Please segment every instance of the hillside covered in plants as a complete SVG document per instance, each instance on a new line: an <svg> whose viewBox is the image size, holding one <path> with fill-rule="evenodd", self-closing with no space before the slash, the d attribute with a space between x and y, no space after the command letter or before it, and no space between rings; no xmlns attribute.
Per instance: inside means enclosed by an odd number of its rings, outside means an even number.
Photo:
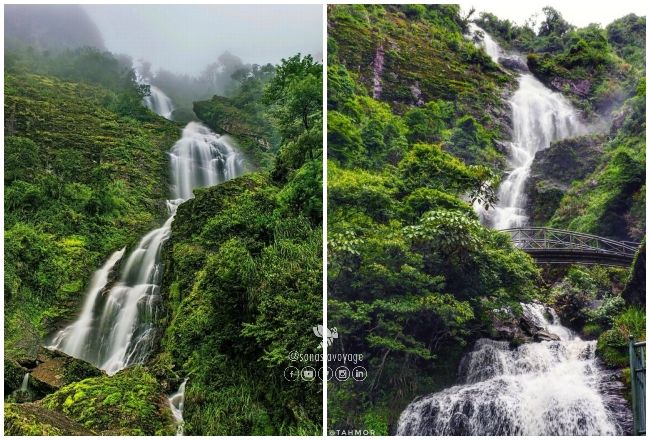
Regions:
<svg viewBox="0 0 650 440"><path fill-rule="evenodd" d="M464 15L456 5L331 5L328 14L328 320L339 331L330 351L362 354L368 375L366 379L328 382L328 427L337 431L366 430L376 435L405 434L449 435L526 433L491 411L507 403L472 402L452 393L466 374L476 340L506 341L505 351L560 337L541 333L539 324L529 325L533 308L552 310L562 322L586 340L598 340L597 361L619 369L627 366L627 334L645 340L644 246L629 269L597 266L541 266L512 244L509 236L482 223L478 213L499 204L499 185L506 179L513 131L510 99L517 90L521 70L529 71L573 103L590 132L586 137L556 141L534 157L527 192L529 220L535 226L547 225L619 239L643 240L645 232L645 18L631 16L615 21L605 29L595 26L580 30L566 23L557 10L545 9L539 32L487 15ZM507 50L521 53L525 64L495 62L482 47L481 33L472 33L476 23ZM501 431L474 431L481 416L488 420L502 420ZM572 92L572 87L586 78L590 83L583 96ZM440 421L449 413L451 422Z"/></svg>
<svg viewBox="0 0 650 440"><path fill-rule="evenodd" d="M310 56L291 56L276 65L255 66L233 78L230 93L194 104L196 119L188 126L227 135L242 163L240 176L213 187L196 189L194 196L178 206L160 253L163 282L154 291L155 307L138 309L143 318L151 320L151 349L141 362L129 363L110 375L96 365L53 348L62 330L78 324L102 266L116 258L97 297L113 297L131 263L125 256L136 252L168 220L174 175L170 150L188 133L188 127L157 115L145 105L151 87L138 81L130 59L92 47L43 50L31 41L16 42L5 53L5 435L172 435L180 431L197 435L313 435L321 432L322 402L320 383L285 381L283 374L289 351L316 352L311 327L322 320L322 66ZM181 423L170 398L185 388Z"/></svg>

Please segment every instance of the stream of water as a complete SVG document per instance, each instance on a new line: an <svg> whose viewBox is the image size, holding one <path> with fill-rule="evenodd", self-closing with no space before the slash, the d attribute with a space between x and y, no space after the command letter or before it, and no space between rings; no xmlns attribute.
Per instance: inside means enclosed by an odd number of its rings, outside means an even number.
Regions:
<svg viewBox="0 0 650 440"><path fill-rule="evenodd" d="M552 91L545 86L530 73L522 73L518 79L518 88L509 100L512 113L512 140L509 144L508 165L509 172L498 189L498 201L493 208L486 210L479 203L475 207L484 223L496 229L503 229L526 226L528 221L525 209L525 186L536 153L549 147L551 142L585 134L589 131L577 112L563 95ZM484 33L482 45L490 57L497 63L504 57L513 58L520 58L519 54L506 54L488 34ZM479 30L474 24L473 31ZM525 66L523 59L518 61Z"/></svg>
<svg viewBox="0 0 650 440"><path fill-rule="evenodd" d="M170 154L173 199L166 201L168 217L161 227L155 229L144 236L122 265L125 249L115 252L94 275L87 290L85 302L80 315L77 320L54 335L48 348L60 350L70 355L90 362L111 375L128 366L143 362L151 352L158 337L157 322L160 298L160 285L162 276L161 249L171 232L171 225L178 206L193 196L193 189L215 185L238 176L243 173L243 158L229 137L217 135L200 123L191 122L183 129L182 136L171 149ZM152 94L151 107L155 112L168 107L157 102L160 94ZM110 274L119 267L117 281L110 283ZM165 102L170 98L163 96Z"/></svg>
<svg viewBox="0 0 650 440"><path fill-rule="evenodd" d="M524 316L538 327L555 336L559 340L527 343L513 349L507 341L480 339L462 360L459 370L459 385L414 400L401 414L397 430L397 435L612 435L624 433L628 410L610 378L595 356L595 342L582 340L562 324L553 310L540 304L522 304ZM498 204L491 210L475 207L484 224L499 230L527 225L524 189L536 153L550 146L552 141L588 133L577 113L563 96L548 89L527 71L518 77L519 86L509 100L512 111L513 134L508 161L509 171L498 190ZM494 61L519 55L505 53L487 33L481 44Z"/></svg>
<svg viewBox="0 0 650 440"><path fill-rule="evenodd" d="M559 337L560 341L547 341L524 344L513 350L507 341L481 339L476 342L473 350L466 354L459 367L461 384L414 400L399 417L397 435L614 435L624 433L614 413L619 404L616 396L607 396L604 392L608 378L595 356L595 341L583 341L560 323L553 310L540 304L523 304L524 311L538 326Z"/></svg>
<svg viewBox="0 0 650 440"><path fill-rule="evenodd" d="M184 425L183 415L185 394L185 390L188 379L186 378L181 384L177 392L168 397L169 405L173 416L177 426L177 435L182 436L184 433Z"/></svg>

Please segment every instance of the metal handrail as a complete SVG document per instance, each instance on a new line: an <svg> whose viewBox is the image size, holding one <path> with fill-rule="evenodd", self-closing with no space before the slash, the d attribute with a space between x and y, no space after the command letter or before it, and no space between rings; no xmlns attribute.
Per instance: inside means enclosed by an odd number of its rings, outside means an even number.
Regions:
<svg viewBox="0 0 650 440"><path fill-rule="evenodd" d="M519 248L532 250L539 249L571 249L588 251L612 255L635 256L639 243L625 242L621 242L606 238L584 233L570 231L551 228L537 227L527 227L525 228L512 228L499 231L509 233L516 244L524 244Z"/></svg>

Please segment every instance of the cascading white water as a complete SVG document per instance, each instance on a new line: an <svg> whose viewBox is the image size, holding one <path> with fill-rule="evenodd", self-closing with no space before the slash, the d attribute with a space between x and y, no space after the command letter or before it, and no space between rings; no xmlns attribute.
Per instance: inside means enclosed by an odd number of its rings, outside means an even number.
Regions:
<svg viewBox="0 0 650 440"><path fill-rule="evenodd" d="M528 220L525 210L525 185L536 153L549 147L551 142L567 138L586 134L588 130L573 107L560 93L554 92L546 87L530 73L522 73L519 78L519 86L509 101L512 111L513 136L509 146L508 167L510 171L498 189L498 201L493 209L485 210L483 206L477 203L475 207L484 223L496 229L504 229L525 226ZM497 63L506 54L488 34L483 31L482 45L490 57ZM477 26L472 25L471 30L480 30ZM520 57L515 54L508 54L509 57Z"/></svg>
<svg viewBox="0 0 650 440"><path fill-rule="evenodd" d="M125 251L125 247L119 251L113 253L103 266L94 273L87 291L86 297L81 314L77 320L73 323L57 333L52 342L50 348L58 349L72 356L84 359L89 347L87 345L93 323L94 315L94 308L99 294L106 286L110 274L114 269L115 265L120 261Z"/></svg>
<svg viewBox="0 0 650 440"><path fill-rule="evenodd" d="M401 414L397 430L397 435L612 435L624 433L629 425L626 406L616 391L617 386L600 365L595 356L595 342L582 340L561 324L555 312L540 304L522 304L525 320L559 340L527 343L513 350L507 341L478 340L472 351L465 355L460 366L460 384L436 393L415 399ZM509 160L510 172L499 188L497 206L489 211L476 207L484 223L498 229L525 225L528 219L525 213L524 187L535 153L548 147L552 141L587 133L586 128L568 102L559 94L550 91L528 72L519 76L519 87L509 101L512 109L513 135ZM489 35L484 32L482 44L489 56L498 63L500 59L518 57L504 52Z"/></svg>
<svg viewBox="0 0 650 440"><path fill-rule="evenodd" d="M25 373L19 391L26 393L28 390L28 385L30 373Z"/></svg>
<svg viewBox="0 0 650 440"><path fill-rule="evenodd" d="M553 311L540 304L524 304L524 313L539 326L558 336L561 340L524 344L513 350L506 341L479 340L472 351L466 354L461 363L461 384L414 400L399 417L397 435L621 435L622 430L601 391L601 383L608 380L595 357L595 342L582 340L561 324Z"/></svg>
<svg viewBox="0 0 650 440"><path fill-rule="evenodd" d="M193 189L215 185L241 173L242 157L237 152L230 137L217 135L200 123L191 122L184 128L182 138L175 144L170 153L171 160L173 192L175 197L184 200L191 197Z"/></svg>
<svg viewBox="0 0 650 440"><path fill-rule="evenodd" d="M174 108L172 101L161 89L151 84L150 78L144 78L136 68L135 72L136 80L139 84L149 86L150 90L150 94L143 99L143 104L148 108L157 114L167 119L171 119Z"/></svg>
<svg viewBox="0 0 650 440"><path fill-rule="evenodd" d="M144 98L144 102L147 107L159 115L167 119L170 119L174 109L173 104L170 98L159 89L158 87L148 84L150 88L150 95Z"/></svg>
<svg viewBox="0 0 650 440"><path fill-rule="evenodd" d="M177 435L182 436L184 432L183 425L184 421L183 416L185 393L186 383L187 385L188 378L186 378L181 384L177 392L169 396L168 400L172 414L176 423L177 427Z"/></svg>
<svg viewBox="0 0 650 440"><path fill-rule="evenodd" d="M111 375L129 365L143 362L151 351L157 335L156 325L162 271L160 255L162 246L170 235L172 222L178 205L193 196L193 189L218 184L238 176L243 173L243 159L229 138L217 135L199 123L191 122L184 128L181 139L170 149L173 199L167 201L169 216L163 225L145 235L124 264L118 280L106 294L100 294L106 286L109 272L122 256L124 250L115 253L95 275L91 283L83 310L78 320L55 335L49 348L58 349L76 357L89 361Z"/></svg>

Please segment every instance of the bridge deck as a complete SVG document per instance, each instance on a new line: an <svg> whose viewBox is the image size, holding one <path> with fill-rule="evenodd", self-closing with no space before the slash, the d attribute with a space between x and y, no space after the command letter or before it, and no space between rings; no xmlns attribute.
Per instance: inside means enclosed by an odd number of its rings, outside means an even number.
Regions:
<svg viewBox="0 0 650 440"><path fill-rule="evenodd" d="M639 245L635 243L617 241L594 235L550 228L531 227L501 230L511 235L514 245L528 253L539 263L550 264L597 264L623 266L629 266L633 260Z"/></svg>

